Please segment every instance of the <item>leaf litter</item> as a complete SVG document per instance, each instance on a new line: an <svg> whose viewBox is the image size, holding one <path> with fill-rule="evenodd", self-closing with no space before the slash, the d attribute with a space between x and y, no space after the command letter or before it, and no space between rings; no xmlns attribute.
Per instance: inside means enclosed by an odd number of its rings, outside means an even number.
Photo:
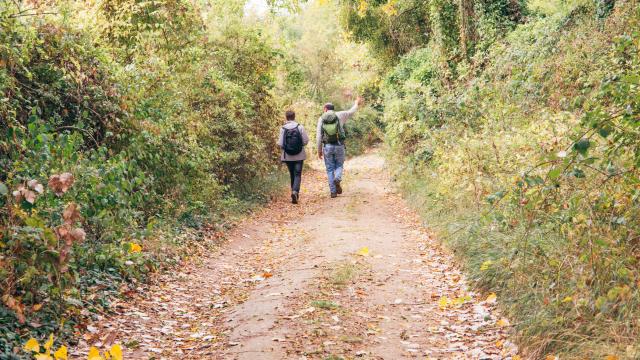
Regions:
<svg viewBox="0 0 640 360"><path fill-rule="evenodd" d="M367 166L380 163L378 154L370 154L356 159L345 185L356 197L339 199L352 216L327 207L323 173L312 170L305 174L310 185L301 207L294 208L280 199L245 221L227 236L229 240L197 263L184 263L177 272L161 274L151 284L138 287L112 305L113 314L97 315L78 348L81 353L91 346L107 347L115 343L125 344L125 358L186 359L256 359L256 348L262 359L322 359L334 356L349 358L422 358L519 359L517 346L508 340L512 331L509 321L497 314L497 295L482 296L469 289L453 258L425 229L418 218L389 186L384 172L377 168L372 172ZM348 259L358 270L338 281L332 280L331 270ZM321 237L322 225L342 229L339 236ZM254 316L244 319L247 307ZM300 219L297 229L289 225ZM367 177L359 176L358 171L367 172Z"/></svg>

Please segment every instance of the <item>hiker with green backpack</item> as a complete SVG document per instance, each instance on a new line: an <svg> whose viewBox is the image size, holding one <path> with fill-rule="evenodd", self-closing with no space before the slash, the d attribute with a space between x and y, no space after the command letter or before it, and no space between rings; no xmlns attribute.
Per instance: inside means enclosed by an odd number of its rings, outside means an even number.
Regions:
<svg viewBox="0 0 640 360"><path fill-rule="evenodd" d="M323 110L323 114L319 119L317 125L317 136L318 156L321 160L324 156L325 165L328 177L331 198L335 198L339 194L343 192L341 184L344 163L346 154L344 141L346 137L344 127L348 119L357 111L358 107L364 100L359 96L352 108L346 111L335 112L333 104L329 103L325 104Z"/></svg>

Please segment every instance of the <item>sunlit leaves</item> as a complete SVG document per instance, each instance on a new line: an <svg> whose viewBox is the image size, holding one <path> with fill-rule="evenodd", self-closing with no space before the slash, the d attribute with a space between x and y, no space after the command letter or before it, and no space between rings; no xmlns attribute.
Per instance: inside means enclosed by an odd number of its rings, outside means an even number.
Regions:
<svg viewBox="0 0 640 360"><path fill-rule="evenodd" d="M117 345L113 345L109 351L109 353L111 357L112 360L123 360L123 356L121 347L119 346L121 345L115 344Z"/></svg>
<svg viewBox="0 0 640 360"><path fill-rule="evenodd" d="M357 11L359 16L362 17L364 17L369 7L369 4L367 0L359 0Z"/></svg>
<svg viewBox="0 0 640 360"><path fill-rule="evenodd" d="M66 346L61 346L54 354L54 358L57 360L67 360L67 350Z"/></svg>
<svg viewBox="0 0 640 360"><path fill-rule="evenodd" d="M53 352L53 356L51 353L53 349L54 341L54 337L51 333L47 341L42 348L36 339L30 338L23 346L23 350L27 352L31 353L35 360L68 360L68 354L67 347L63 345ZM120 360L123 358L120 356Z"/></svg>
<svg viewBox="0 0 640 360"><path fill-rule="evenodd" d="M573 301L573 297L569 296L568 296L563 299L562 299L561 303L569 303Z"/></svg>
<svg viewBox="0 0 640 360"><path fill-rule="evenodd" d="M485 261L481 264L480 269L482 271L486 271L493 265L493 261L489 260L488 260L486 261Z"/></svg>
<svg viewBox="0 0 640 360"><path fill-rule="evenodd" d="M115 343L108 351L105 351L102 355L96 347L91 347L88 354L87 360L123 360L123 355L121 346Z"/></svg>
<svg viewBox="0 0 640 360"><path fill-rule="evenodd" d="M381 7L381 10L388 16L394 16L398 14L397 4L398 0L388 0L386 4Z"/></svg>
<svg viewBox="0 0 640 360"><path fill-rule="evenodd" d="M99 350L95 347L92 346L89 351L87 358L87 360L102 360L104 359L101 355Z"/></svg>
<svg viewBox="0 0 640 360"><path fill-rule="evenodd" d="M40 346L37 340L33 338L31 338L24 344L23 348L25 351L34 352L40 352Z"/></svg>
<svg viewBox="0 0 640 360"><path fill-rule="evenodd" d="M136 243L129 243L129 252L132 253L138 253L142 251L142 246Z"/></svg>

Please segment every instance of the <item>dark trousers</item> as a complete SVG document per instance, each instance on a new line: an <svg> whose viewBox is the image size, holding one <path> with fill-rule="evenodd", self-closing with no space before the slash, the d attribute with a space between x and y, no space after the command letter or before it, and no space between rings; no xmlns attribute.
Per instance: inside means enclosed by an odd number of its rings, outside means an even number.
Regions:
<svg viewBox="0 0 640 360"><path fill-rule="evenodd" d="M290 174L291 187L292 191L299 192L301 184L301 178L303 166L303 160L298 161L285 161Z"/></svg>

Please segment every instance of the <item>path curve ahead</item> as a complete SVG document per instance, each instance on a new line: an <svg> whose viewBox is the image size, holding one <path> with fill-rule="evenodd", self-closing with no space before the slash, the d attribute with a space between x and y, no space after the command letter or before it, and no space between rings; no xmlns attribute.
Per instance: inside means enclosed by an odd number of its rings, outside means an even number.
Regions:
<svg viewBox="0 0 640 360"><path fill-rule="evenodd" d="M375 151L347 161L343 195L336 199L329 199L321 164L315 160L303 175L302 204L295 206L287 203L284 196L239 225L219 248L198 264L188 264L175 273L162 275L154 284L116 305L117 314L97 321L85 345L106 346L111 343L121 343L129 348L124 357L128 359L394 359L416 358L439 359L511 359L518 350L508 339L508 321L501 319L495 308L496 297L480 296L469 289L461 272L456 268L452 256L442 249L394 190L388 178L383 158Z"/></svg>

